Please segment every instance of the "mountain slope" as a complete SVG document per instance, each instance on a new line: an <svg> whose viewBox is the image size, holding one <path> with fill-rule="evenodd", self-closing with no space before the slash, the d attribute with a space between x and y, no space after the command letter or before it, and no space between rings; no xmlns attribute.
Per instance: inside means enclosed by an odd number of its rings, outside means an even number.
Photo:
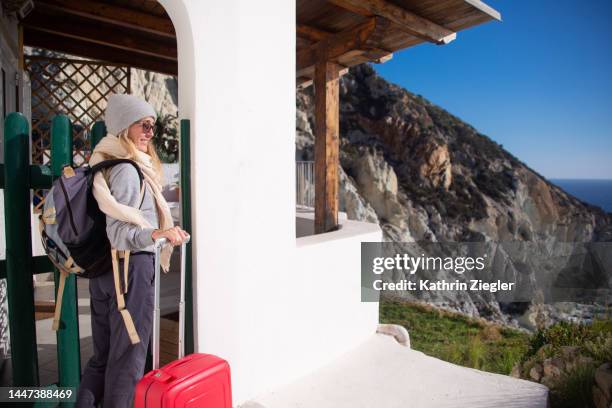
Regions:
<svg viewBox="0 0 612 408"><path fill-rule="evenodd" d="M341 205L351 218L378 222L390 241L474 242L487 241L512 241L550 245L561 242L612 241L612 216L599 208L582 202L549 182L490 139L468 124L428 101L384 80L367 64L352 69L341 81L340 100L341 165L342 169ZM297 159L312 160L313 99L312 87L297 96ZM472 315L484 315L506 320L497 302L490 298L471 295L463 304L446 305Z"/></svg>

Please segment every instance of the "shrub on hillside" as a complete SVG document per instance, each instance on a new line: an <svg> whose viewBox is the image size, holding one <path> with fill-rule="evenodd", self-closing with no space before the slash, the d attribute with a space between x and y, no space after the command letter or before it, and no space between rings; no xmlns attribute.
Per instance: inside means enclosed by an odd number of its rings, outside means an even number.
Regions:
<svg viewBox="0 0 612 408"><path fill-rule="evenodd" d="M560 322L547 328L538 330L529 340L529 349L512 372L517 376L547 385L550 389L551 408L582 406L593 406L593 395L594 373L597 367L605 362L612 361L612 318L607 317L595 321L591 324L580 324L565 322Z"/></svg>

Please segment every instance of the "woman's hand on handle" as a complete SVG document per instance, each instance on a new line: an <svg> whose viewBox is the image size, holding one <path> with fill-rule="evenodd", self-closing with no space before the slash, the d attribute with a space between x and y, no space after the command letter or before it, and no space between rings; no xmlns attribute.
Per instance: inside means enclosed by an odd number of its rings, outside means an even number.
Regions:
<svg viewBox="0 0 612 408"><path fill-rule="evenodd" d="M166 238L171 245L176 246L180 245L189 237L188 233L178 226L165 230L153 230L152 236L153 242L160 238Z"/></svg>

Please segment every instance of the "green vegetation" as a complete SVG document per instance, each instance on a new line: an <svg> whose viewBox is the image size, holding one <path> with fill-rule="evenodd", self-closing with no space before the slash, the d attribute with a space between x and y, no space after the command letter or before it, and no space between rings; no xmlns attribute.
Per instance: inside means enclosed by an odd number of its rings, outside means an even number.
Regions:
<svg viewBox="0 0 612 408"><path fill-rule="evenodd" d="M177 116L169 114L162 115L160 111L157 115L155 126L154 136L152 140L156 148L157 153L161 162L164 163L174 163L178 161L179 140L178 127L178 120Z"/></svg>
<svg viewBox="0 0 612 408"><path fill-rule="evenodd" d="M544 367L552 365L559 368L560 374L545 376L539 380L550 388L550 394L551 406L555 408L563 407L593 407L593 395L594 373L597 367L605 362L612 361L612 317L608 316L595 320L591 325L561 322L545 329L540 330L531 337L529 351L522 357L519 369L522 378L533 380L531 370L535 367Z"/></svg>
<svg viewBox="0 0 612 408"><path fill-rule="evenodd" d="M506 171L498 172L492 172L486 168L478 168L475 173L474 181L479 190L495 200L504 204L510 205L510 201L505 194L510 190L513 183L513 179L512 174Z"/></svg>
<svg viewBox="0 0 612 408"><path fill-rule="evenodd" d="M536 355L541 348L546 346L547 354L554 355L559 353L563 347L570 346L581 347L583 354L595 359L605 361L612 361L612 319L598 319L591 325L560 322L546 329L540 330L531 337L529 351L524 355L524 360Z"/></svg>
<svg viewBox="0 0 612 408"><path fill-rule="evenodd" d="M398 324L406 327L410 334L411 347L424 353L458 365L466 366L500 374L510 374L513 366L529 348L529 335L523 332L488 323L482 320L473 319L457 313L445 311L421 304L390 301L385 301L380 303L380 322Z"/></svg>
<svg viewBox="0 0 612 408"><path fill-rule="evenodd" d="M380 304L380 323L400 324L409 330L412 348L434 357L460 365L502 374L511 374L528 380L541 382L549 387L551 407L556 408L593 406L592 391L595 369L604 362L612 360L612 316L606 316L596 320L590 325L561 322L531 334L489 323L483 320L470 318L457 313L445 311L424 304L389 300L383 300Z"/></svg>
<svg viewBox="0 0 612 408"><path fill-rule="evenodd" d="M563 376L560 380L559 385L551 389L550 396L551 407L556 408L564 408L589 407L593 406L593 401L592 388L594 384L594 379L595 367L592 365L583 365L576 368Z"/></svg>

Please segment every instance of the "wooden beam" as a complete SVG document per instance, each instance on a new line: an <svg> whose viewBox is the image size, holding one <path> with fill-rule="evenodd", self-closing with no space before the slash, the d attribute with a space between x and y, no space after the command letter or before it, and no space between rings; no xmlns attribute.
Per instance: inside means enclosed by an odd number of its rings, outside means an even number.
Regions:
<svg viewBox="0 0 612 408"><path fill-rule="evenodd" d="M297 24L297 33L300 38L313 42L318 42L333 35L334 34L311 26L301 24ZM373 62L380 63L386 62L387 60L391 59L392 55L390 51L379 48L373 47L368 50L355 50L360 54L368 54L371 58ZM347 57L346 53L343 57ZM374 54L378 54L375 57Z"/></svg>
<svg viewBox="0 0 612 408"><path fill-rule="evenodd" d="M172 75L177 75L178 71L178 66L176 62L152 57L143 57L137 54L106 46L100 45L93 46L88 42L77 40L66 41L65 37L30 29L24 31L24 45L29 46L42 48L107 62L129 65L129 66L146 70Z"/></svg>
<svg viewBox="0 0 612 408"><path fill-rule="evenodd" d="M296 80L296 85L297 89L304 89L308 87L313 84L313 79L308 77L298 77Z"/></svg>
<svg viewBox="0 0 612 408"><path fill-rule="evenodd" d="M297 89L302 90L306 88L307 88L313 84L313 79L309 77L299 77L296 79L296 83ZM339 70L338 76L341 77L350 72L348 67L342 68L342 66L338 66L340 67L340 72Z"/></svg>
<svg viewBox="0 0 612 408"><path fill-rule="evenodd" d="M382 64L392 59L393 55L394 54L390 53L372 61L378 64Z"/></svg>
<svg viewBox="0 0 612 408"><path fill-rule="evenodd" d="M371 40L378 40L374 34L369 40L371 45L367 46L365 50L361 49L350 50L338 57L333 59L338 63L347 67L355 65L359 63L370 61L376 63L384 63L392 58L392 53L387 50L373 46L376 41ZM334 34L326 31L322 30L303 24L297 24L297 31L299 38L306 39L312 42L316 41L320 42L326 39L334 41ZM298 68L297 79L297 85L299 89L303 89L311 85L314 72L312 68L303 68ZM317 53L316 49L321 46L320 44L312 48L312 52ZM344 75L341 72L340 76Z"/></svg>
<svg viewBox="0 0 612 408"><path fill-rule="evenodd" d="M330 35L317 43L297 53L297 63L296 65L298 76L304 76L305 72L321 58L326 61L337 62L337 60L345 54L357 50L363 50L363 52L378 50L379 42L382 40L384 31L388 28L388 21L379 17L374 17L361 24L339 33Z"/></svg>
<svg viewBox="0 0 612 408"><path fill-rule="evenodd" d="M314 27L303 24L297 24L297 29L296 27L297 34L300 38L304 38L314 42L320 41L329 36L331 33L318 29Z"/></svg>
<svg viewBox="0 0 612 408"><path fill-rule="evenodd" d="M339 71L343 68L335 63L320 59L315 66L315 76L314 80L315 92L315 144L314 148L315 174L315 233L324 233L338 229L339 150Z"/></svg>
<svg viewBox="0 0 612 408"><path fill-rule="evenodd" d="M175 38L175 31L172 22L169 18L164 18L139 11L106 3L98 2L87 0L36 0L36 8L59 11L69 14L84 17L93 20L108 23L127 28L143 31L170 38Z"/></svg>
<svg viewBox="0 0 612 408"><path fill-rule="evenodd" d="M158 41L140 36L132 35L128 35L120 30L114 30L107 26L100 27L100 24L88 24L82 20L77 20L73 17L66 17L62 18L56 15L49 15L43 14L39 11L35 11L23 20L23 25L29 29L65 37L63 41L67 41L77 40L89 42L93 44L107 46L144 55L165 59L176 62L177 56L176 43L171 45L166 43L170 40Z"/></svg>
<svg viewBox="0 0 612 408"><path fill-rule="evenodd" d="M20 70L24 70L24 66L25 62L24 57L24 48L23 33L24 29L22 24L20 22L18 25L18 61L19 68Z"/></svg>
<svg viewBox="0 0 612 408"><path fill-rule="evenodd" d="M376 15L387 19L396 24L399 28L408 33L424 40L438 44L446 44L456 39L456 33L444 27L385 0L327 0L338 6L361 15L368 16Z"/></svg>

